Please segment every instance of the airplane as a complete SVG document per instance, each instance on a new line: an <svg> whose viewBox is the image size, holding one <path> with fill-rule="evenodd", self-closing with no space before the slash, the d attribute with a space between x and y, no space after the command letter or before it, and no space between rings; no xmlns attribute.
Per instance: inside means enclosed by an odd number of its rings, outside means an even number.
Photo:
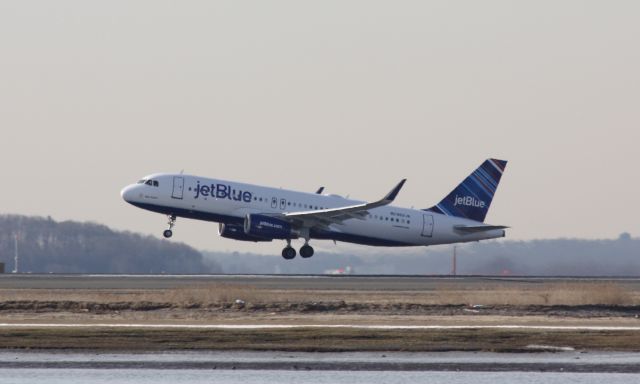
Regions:
<svg viewBox="0 0 640 384"><path fill-rule="evenodd" d="M315 193L301 192L176 173L158 173L143 177L136 183L123 188L120 195L128 203L145 210L168 215L168 228L162 233L165 238L172 238L174 226L178 217L215 222L219 223L218 234L223 237L240 241L265 242L283 239L286 243L281 256L288 260L295 258L296 252L290 241L303 238L304 243L299 250L300 256L305 259L314 255L310 240L330 240L374 246L407 247L467 242L504 237L507 226L484 224L485 218L507 163L503 160L487 159L438 204L426 209L410 209L390 206L407 180L402 180L380 200L369 202L353 200L333 194L323 194L324 187L320 187Z"/></svg>

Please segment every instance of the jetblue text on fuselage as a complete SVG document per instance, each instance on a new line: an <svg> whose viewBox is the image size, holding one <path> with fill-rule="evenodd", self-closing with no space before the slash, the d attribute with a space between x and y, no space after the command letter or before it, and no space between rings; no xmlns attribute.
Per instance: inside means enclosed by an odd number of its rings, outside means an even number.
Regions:
<svg viewBox="0 0 640 384"><path fill-rule="evenodd" d="M220 184L201 185L199 180L197 181L194 198L196 199L201 196L206 197L214 197L220 199L227 199L237 201L243 201L248 203L252 201L253 197L251 192L234 189L230 185Z"/></svg>
<svg viewBox="0 0 640 384"><path fill-rule="evenodd" d="M486 205L484 201L479 200L471 196L460 196L456 195L454 201L454 206L462 205L467 206L479 208L485 208Z"/></svg>
<svg viewBox="0 0 640 384"><path fill-rule="evenodd" d="M284 226L280 224L276 224L271 222L265 221L261 221L258 225L258 227L268 227L278 229L284 229Z"/></svg>

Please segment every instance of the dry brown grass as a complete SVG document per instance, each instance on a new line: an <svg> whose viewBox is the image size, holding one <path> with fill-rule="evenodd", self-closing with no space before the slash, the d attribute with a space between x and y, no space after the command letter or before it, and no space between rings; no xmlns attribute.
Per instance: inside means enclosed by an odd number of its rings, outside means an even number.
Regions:
<svg viewBox="0 0 640 384"><path fill-rule="evenodd" d="M6 329L0 334L0 349L124 351L214 350L263 350L325 352L370 351L454 351L530 352L528 345L568 346L582 350L640 351L640 333L633 331L573 331L470 329L436 330L369 330L342 328L308 328L288 329L232 330L117 328L34 328Z"/></svg>
<svg viewBox="0 0 640 384"><path fill-rule="evenodd" d="M607 282L577 282L575 283L550 283L513 286L492 284L471 289L465 289L453 284L444 285L433 291L358 291L271 289L263 289L248 285L224 284L220 283L198 285L187 287L157 290L38 290L34 289L0 290L0 301L68 301L101 303L136 302L169 303L176 306L188 307L195 304L203 306L233 303L238 300L253 304L288 303L336 302L378 304L390 304L405 303L429 305L473 304L488 305L586 305L594 304L613 305L640 305L640 293L619 284Z"/></svg>
<svg viewBox="0 0 640 384"><path fill-rule="evenodd" d="M238 300L254 303L261 303L282 300L282 296L270 290L261 290L252 286L221 284L209 284L163 290L158 292L147 292L140 297L144 300L158 302L169 302L183 305L194 304L205 305L227 303L232 303Z"/></svg>
<svg viewBox="0 0 640 384"><path fill-rule="evenodd" d="M567 305L571 306L582 305L636 305L640 303L640 295L618 284L597 282L591 283L579 283L547 283L539 285L533 285L524 289L516 289L504 287L493 287L485 289L476 289L472 291L443 289L438 291L438 295L433 304L468 304L491 305Z"/></svg>
<svg viewBox="0 0 640 384"><path fill-rule="evenodd" d="M233 303L236 299L253 302L263 302L283 298L269 290L260 290L254 287L247 286L220 284L209 284L158 290L135 290L129 291L107 290L75 290L71 289L47 290L36 289L0 290L0 301L79 301L105 303L122 302L141 302L172 303L182 305L195 303L200 304Z"/></svg>

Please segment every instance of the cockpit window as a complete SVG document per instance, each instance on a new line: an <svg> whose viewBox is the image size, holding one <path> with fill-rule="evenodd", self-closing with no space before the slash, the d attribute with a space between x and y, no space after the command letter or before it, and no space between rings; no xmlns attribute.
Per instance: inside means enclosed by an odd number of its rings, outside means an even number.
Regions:
<svg viewBox="0 0 640 384"><path fill-rule="evenodd" d="M157 180L147 179L142 179L138 181L137 184L143 184L155 187L159 187L159 183Z"/></svg>

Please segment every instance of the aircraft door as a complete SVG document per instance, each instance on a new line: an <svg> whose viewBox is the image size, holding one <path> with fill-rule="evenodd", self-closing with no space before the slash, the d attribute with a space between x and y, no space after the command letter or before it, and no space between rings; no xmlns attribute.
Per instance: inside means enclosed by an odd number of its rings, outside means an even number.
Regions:
<svg viewBox="0 0 640 384"><path fill-rule="evenodd" d="M423 227L422 234L420 234L424 237L432 237L433 233L434 222L433 215L424 214L423 217Z"/></svg>
<svg viewBox="0 0 640 384"><path fill-rule="evenodd" d="M272 197L271 206L272 208L276 209L278 206L278 199L276 197Z"/></svg>
<svg viewBox="0 0 640 384"><path fill-rule="evenodd" d="M286 199L280 199L280 208L281 210L285 210L286 206Z"/></svg>
<svg viewBox="0 0 640 384"><path fill-rule="evenodd" d="M177 199L183 199L184 179L183 177L179 176L175 176L173 179L173 183L172 198Z"/></svg>

